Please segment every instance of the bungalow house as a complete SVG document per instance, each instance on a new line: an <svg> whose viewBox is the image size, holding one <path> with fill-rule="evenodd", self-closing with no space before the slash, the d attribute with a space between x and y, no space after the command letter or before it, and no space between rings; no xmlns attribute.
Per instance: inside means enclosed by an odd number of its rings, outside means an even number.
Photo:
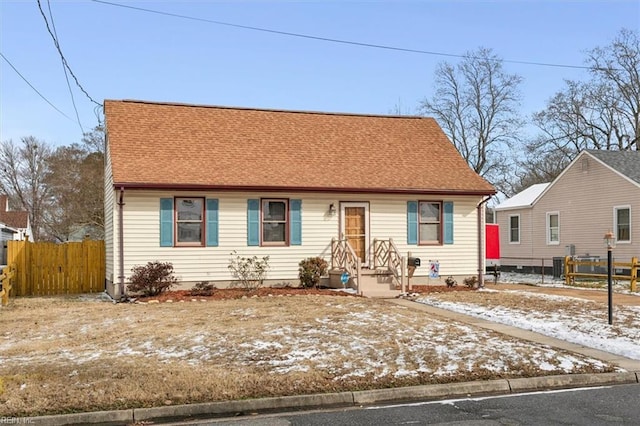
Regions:
<svg viewBox="0 0 640 426"><path fill-rule="evenodd" d="M232 251L243 257L268 256L270 267L266 284L298 283L298 262L309 257L322 256L337 271L350 271L350 284L357 286L361 275L386 269L397 269L408 255L423 259L412 279L413 283L439 282L439 276L469 277L484 269L483 230L483 204L496 190L469 168L433 118L366 115L176 104L126 100L105 100L106 125L105 224L107 291L116 298L123 294L132 267L152 261L169 261L186 289L198 281L209 281L223 288L233 280L228 267ZM439 269L438 275L426 265Z"/></svg>
<svg viewBox="0 0 640 426"><path fill-rule="evenodd" d="M500 229L501 259L501 269L540 272L542 268L559 276L558 258L568 255L598 260L602 258L606 259L607 251L603 238L608 231L612 231L615 238L613 256L621 261L629 261L633 256L640 257L640 151L615 151L585 150L578 155L553 182L535 185L494 207Z"/></svg>
<svg viewBox="0 0 640 426"><path fill-rule="evenodd" d="M24 240L26 239L33 240L32 232L29 220L29 215L27 211L13 211L9 210L7 195L3 194L0 197L0 265L6 265L7 257L7 245L6 241L11 240Z"/></svg>

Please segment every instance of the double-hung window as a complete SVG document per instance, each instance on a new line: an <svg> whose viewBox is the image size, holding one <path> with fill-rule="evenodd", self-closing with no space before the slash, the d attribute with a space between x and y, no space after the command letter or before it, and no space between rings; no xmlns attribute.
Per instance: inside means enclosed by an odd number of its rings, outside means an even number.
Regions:
<svg viewBox="0 0 640 426"><path fill-rule="evenodd" d="M289 228L288 215L288 200L282 199L262 199L261 221L262 233L262 245L288 245Z"/></svg>
<svg viewBox="0 0 640 426"><path fill-rule="evenodd" d="M615 232L616 242L620 242L627 243L631 242L631 206L619 206L614 208L614 226Z"/></svg>
<svg viewBox="0 0 640 426"><path fill-rule="evenodd" d="M204 198L190 198L176 198L175 216L176 226L176 245L193 246L200 246L204 245Z"/></svg>
<svg viewBox="0 0 640 426"><path fill-rule="evenodd" d="M520 243L520 215L509 215L509 243L513 243L515 244Z"/></svg>
<svg viewBox="0 0 640 426"><path fill-rule="evenodd" d="M547 240L547 245L559 245L559 212L548 212L546 216Z"/></svg>
<svg viewBox="0 0 640 426"><path fill-rule="evenodd" d="M419 202L419 244L442 244L442 202L424 201Z"/></svg>

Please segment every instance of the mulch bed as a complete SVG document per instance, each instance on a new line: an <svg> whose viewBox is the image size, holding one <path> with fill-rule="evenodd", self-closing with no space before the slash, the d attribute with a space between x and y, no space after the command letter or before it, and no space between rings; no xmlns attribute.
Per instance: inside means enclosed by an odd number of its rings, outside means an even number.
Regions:
<svg viewBox="0 0 640 426"><path fill-rule="evenodd" d="M192 295L190 290L181 290L169 291L157 296L149 297L141 297L137 298L138 301L145 302L156 300L159 302L165 302L169 300L176 302L182 301L205 300L229 300L253 297L297 296L312 295L335 296L345 296L360 297L352 293L323 288L306 288L286 287L282 288L268 287L264 287L252 290L247 290L239 288L225 289L214 289L212 295L208 296L198 295ZM463 286L449 287L444 286L422 285L412 285L412 293L434 293L464 291L473 291L474 289Z"/></svg>

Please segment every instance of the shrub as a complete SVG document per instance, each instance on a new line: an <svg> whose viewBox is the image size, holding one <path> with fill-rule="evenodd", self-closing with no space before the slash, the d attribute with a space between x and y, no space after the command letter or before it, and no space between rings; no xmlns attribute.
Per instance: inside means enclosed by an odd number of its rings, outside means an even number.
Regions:
<svg viewBox="0 0 640 426"><path fill-rule="evenodd" d="M299 278L302 286L307 288L314 287L318 287L321 277L327 274L328 270L328 265L327 261L320 257L310 257L299 262Z"/></svg>
<svg viewBox="0 0 640 426"><path fill-rule="evenodd" d="M456 287L457 285L457 281L451 276L450 276L446 278L445 281L447 287Z"/></svg>
<svg viewBox="0 0 640 426"><path fill-rule="evenodd" d="M477 277L475 276L470 276L472 277L468 277L463 280L464 285L468 287L469 288L475 288L478 282Z"/></svg>
<svg viewBox="0 0 640 426"><path fill-rule="evenodd" d="M169 289L177 283L177 279L173 273L173 265L169 262L163 262L156 261L149 262L145 265L136 265L131 269L132 273L129 282L128 289L133 292L140 293L144 296L155 296Z"/></svg>
<svg viewBox="0 0 640 426"><path fill-rule="evenodd" d="M236 280L236 285L241 287L248 291L260 288L262 285L269 268L269 256L264 256L261 261L255 256L250 258L238 256L236 250L231 253L232 257L229 262L228 268L233 276Z"/></svg>
<svg viewBox="0 0 640 426"><path fill-rule="evenodd" d="M215 284L210 283L207 281L203 281L201 282L197 282L190 290L190 296L211 296L215 289Z"/></svg>

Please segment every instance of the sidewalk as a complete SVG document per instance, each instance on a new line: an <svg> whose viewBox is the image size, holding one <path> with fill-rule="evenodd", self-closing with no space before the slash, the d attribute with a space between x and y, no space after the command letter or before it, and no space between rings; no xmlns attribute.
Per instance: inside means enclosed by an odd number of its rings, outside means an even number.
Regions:
<svg viewBox="0 0 640 426"><path fill-rule="evenodd" d="M393 298L385 301L440 317L495 331L505 335L577 353L613 364L626 371L613 373L564 375L482 381L349 392L293 396L171 406L38 417L31 418L25 423L37 425L97 424L122 425L157 423L202 418L215 418L248 415L258 413L343 407L351 407L405 401L416 401L485 395L500 395L541 390L635 383L640 383L640 361L627 358L549 337L533 332L418 303L405 299ZM607 292L589 290L543 287L524 285L490 283L485 288L518 290L578 297L606 302ZM640 296L614 294L614 303L640 307Z"/></svg>

